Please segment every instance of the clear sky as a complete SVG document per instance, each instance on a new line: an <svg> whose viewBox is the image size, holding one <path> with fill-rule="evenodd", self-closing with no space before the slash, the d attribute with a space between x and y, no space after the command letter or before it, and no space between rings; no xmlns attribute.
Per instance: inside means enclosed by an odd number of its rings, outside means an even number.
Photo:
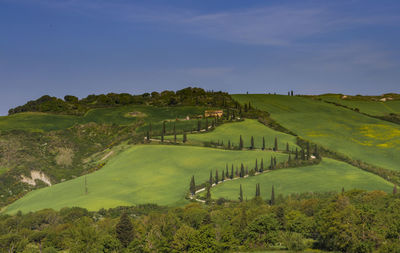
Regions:
<svg viewBox="0 0 400 253"><path fill-rule="evenodd" d="M45 94L61 97L67 94L83 97L92 94L115 92L143 93L147 91L176 90L190 85L236 93L257 93L270 92L285 93L289 90L304 94L334 92L352 94L380 94L388 92L400 92L400 1L378 0L293 1L251 0L158 0L0 0L0 115L7 113L8 109Z"/></svg>

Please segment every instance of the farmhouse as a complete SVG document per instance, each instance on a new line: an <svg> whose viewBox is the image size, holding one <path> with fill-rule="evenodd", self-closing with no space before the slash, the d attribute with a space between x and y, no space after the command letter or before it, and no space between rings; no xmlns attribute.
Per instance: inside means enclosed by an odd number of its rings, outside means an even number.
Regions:
<svg viewBox="0 0 400 253"><path fill-rule="evenodd" d="M223 110L206 110L205 113L205 117L217 117L219 118L223 116Z"/></svg>

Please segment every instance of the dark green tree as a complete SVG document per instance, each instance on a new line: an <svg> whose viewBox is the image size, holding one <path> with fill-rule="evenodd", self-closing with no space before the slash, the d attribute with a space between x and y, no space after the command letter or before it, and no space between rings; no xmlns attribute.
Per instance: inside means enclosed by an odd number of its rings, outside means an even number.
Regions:
<svg viewBox="0 0 400 253"><path fill-rule="evenodd" d="M289 147L289 143L287 141L286 148L286 152L289 152L290 151Z"/></svg>
<svg viewBox="0 0 400 253"><path fill-rule="evenodd" d="M216 169L215 176L215 184L218 184L219 180L219 176L218 169Z"/></svg>
<svg viewBox="0 0 400 253"><path fill-rule="evenodd" d="M132 223L127 213L125 211L121 216L119 221L116 226L116 234L117 238L121 243L124 246L122 247L127 247L133 239L133 233L134 235L133 227Z"/></svg>
<svg viewBox="0 0 400 253"><path fill-rule="evenodd" d="M243 202L243 196L242 185L240 184L239 200L241 202Z"/></svg>
<svg viewBox="0 0 400 253"><path fill-rule="evenodd" d="M258 172L258 161L256 158L255 165L255 169L254 167L255 172Z"/></svg>
<svg viewBox="0 0 400 253"><path fill-rule="evenodd" d="M175 122L173 128L174 139L174 143L177 143L176 126Z"/></svg>
<svg viewBox="0 0 400 253"><path fill-rule="evenodd" d="M205 202L206 200L206 204L211 204L211 191L210 193L211 186L208 186L207 189L206 198Z"/></svg>
<svg viewBox="0 0 400 253"><path fill-rule="evenodd" d="M150 133L151 132L147 131L146 136L147 141L150 141Z"/></svg>
<svg viewBox="0 0 400 253"><path fill-rule="evenodd" d="M194 175L193 175L190 182L190 191L191 195L194 195L196 190Z"/></svg>
<svg viewBox="0 0 400 253"><path fill-rule="evenodd" d="M225 180L225 174L223 170L222 172L221 175L222 173L221 181L224 182Z"/></svg>
<svg viewBox="0 0 400 253"><path fill-rule="evenodd" d="M201 122L202 121L198 120L197 125L197 131L200 132L201 128Z"/></svg>
<svg viewBox="0 0 400 253"><path fill-rule="evenodd" d="M164 133L161 133L161 141L163 144L164 140Z"/></svg>
<svg viewBox="0 0 400 253"><path fill-rule="evenodd" d="M298 150L296 147L295 156L295 160L298 160L299 158Z"/></svg>
<svg viewBox="0 0 400 253"><path fill-rule="evenodd" d="M185 131L183 134L183 143L186 143L187 141L187 135Z"/></svg>
<svg viewBox="0 0 400 253"><path fill-rule="evenodd" d="M240 136L239 145L239 149L242 150L243 148L243 140L241 134Z"/></svg>
<svg viewBox="0 0 400 253"><path fill-rule="evenodd" d="M209 123L207 118L206 117L205 126L205 130L208 131Z"/></svg>
<svg viewBox="0 0 400 253"><path fill-rule="evenodd" d="M230 179L233 179L234 177L234 166L232 163L231 170Z"/></svg>
<svg viewBox="0 0 400 253"><path fill-rule="evenodd" d="M263 137L262 144L262 150L265 150L265 137Z"/></svg>
<svg viewBox="0 0 400 253"><path fill-rule="evenodd" d="M228 149L231 149L231 143L229 139L228 142Z"/></svg>
<svg viewBox="0 0 400 253"><path fill-rule="evenodd" d="M229 178L229 173L228 164L226 164L226 173L225 177L228 178Z"/></svg>
<svg viewBox="0 0 400 253"><path fill-rule="evenodd" d="M274 205L275 203L275 197L274 186L272 186L271 197L270 201L270 205Z"/></svg>
<svg viewBox="0 0 400 253"><path fill-rule="evenodd" d="M254 149L254 138L255 137L251 136L251 142L250 149Z"/></svg>
<svg viewBox="0 0 400 253"><path fill-rule="evenodd" d="M277 137L275 137L274 144L274 151L278 151L278 142Z"/></svg>
<svg viewBox="0 0 400 253"><path fill-rule="evenodd" d="M245 175L245 169L243 163L241 163L240 173L240 177L244 177Z"/></svg>

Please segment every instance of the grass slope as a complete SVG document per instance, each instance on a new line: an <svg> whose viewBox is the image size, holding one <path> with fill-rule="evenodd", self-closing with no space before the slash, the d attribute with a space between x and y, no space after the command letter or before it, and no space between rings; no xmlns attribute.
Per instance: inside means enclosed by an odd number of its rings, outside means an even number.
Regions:
<svg viewBox="0 0 400 253"><path fill-rule="evenodd" d="M255 147L260 149L262 146L262 139L264 136L266 144L266 148L272 149L274 142L274 138L277 137L278 142L278 146L280 150L286 150L286 143L289 143L290 148L294 148L297 147L296 142L296 137L280 132L274 130L260 123L256 120L247 119L241 122L227 123L217 127L216 129L210 132L205 133L193 134L188 134L188 143L209 142L215 142L219 141L221 143L223 140L224 145L227 145L229 140L231 141L231 145L238 146L240 136L241 134L244 142L244 147L250 147L251 137L252 135L254 137Z"/></svg>
<svg viewBox="0 0 400 253"><path fill-rule="evenodd" d="M41 131L45 131L65 129L77 124L83 124L93 122L101 124L107 124L128 125L133 123L138 120L142 120L147 123L151 122L154 123L154 129L156 130L161 127L161 121L166 120L174 120L177 118L184 118L188 115L199 115L203 114L206 108L202 107L189 106L171 107L159 107L139 105L126 106L94 109L87 112L87 114L81 117L69 115L61 115L46 113L39 113L33 112L13 114L13 115L0 117L0 130L18 130ZM188 121L182 121L178 123L177 128L193 128L198 125L196 120L192 120ZM130 112L139 112L142 114L137 117L128 116Z"/></svg>
<svg viewBox="0 0 400 253"><path fill-rule="evenodd" d="M376 119L357 113L347 109L308 98L277 95L263 95L234 95L235 99L242 103L246 103L250 102L256 108L270 112L272 117L285 127L296 133L300 136L324 146L330 149L347 155L354 159L361 160L377 166L389 169L396 170L400 169L400 127L399 125Z"/></svg>
<svg viewBox="0 0 400 253"><path fill-rule="evenodd" d="M210 170L218 169L223 170L227 162L238 165L242 162L252 168L256 159L269 159L273 151L229 151L198 147L163 145L140 145L131 147L113 158L100 170L87 175L89 193L85 195L84 184L84 177L81 177L29 193L9 206L6 210L7 213L14 213L18 210L25 212L48 208L59 209L63 207L79 206L92 210L114 207L121 205L129 205L145 203L156 203L162 205L179 205L185 203L184 197L187 192L191 176L195 175L197 184L205 182L209 177ZM287 159L287 154L275 153L278 161L283 161Z"/></svg>
<svg viewBox="0 0 400 253"><path fill-rule="evenodd" d="M400 114L400 100L383 102L379 101L371 101L355 100L341 99L341 95L334 95L322 95L317 97L330 102L333 102L344 105L351 108L358 108L361 112L376 116L382 116L387 115L391 113Z"/></svg>
<svg viewBox="0 0 400 253"><path fill-rule="evenodd" d="M387 192L391 192L393 188L392 184L373 174L361 170L345 163L330 159L324 158L320 164L313 166L302 167L296 168L282 169L265 173L244 179L229 181L212 188L212 197L215 199L222 197L228 199L238 200L240 184L242 184L244 198L252 199L255 194L255 184L260 183L261 193L262 199L269 199L271 195L271 189L274 184L276 197L279 194L287 195L293 193L312 192L340 191L343 186L347 190L354 189L377 190L382 190Z"/></svg>

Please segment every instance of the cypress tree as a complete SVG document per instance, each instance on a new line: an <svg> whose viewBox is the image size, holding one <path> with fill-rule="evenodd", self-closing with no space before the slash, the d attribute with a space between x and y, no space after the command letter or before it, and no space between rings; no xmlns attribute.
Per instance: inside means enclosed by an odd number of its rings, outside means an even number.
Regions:
<svg viewBox="0 0 400 253"><path fill-rule="evenodd" d="M256 158L255 165L255 172L258 172L258 162Z"/></svg>
<svg viewBox="0 0 400 253"><path fill-rule="evenodd" d="M218 184L219 180L218 168L217 170L216 168L215 179L215 184Z"/></svg>
<svg viewBox="0 0 400 253"><path fill-rule="evenodd" d="M190 191L191 195L194 195L196 190L195 183L194 175L193 175L190 182Z"/></svg>
<svg viewBox="0 0 400 253"><path fill-rule="evenodd" d="M186 143L187 141L187 135L185 131L183 134L183 143Z"/></svg>
<svg viewBox="0 0 400 253"><path fill-rule="evenodd" d="M241 164L240 173L240 177L244 177L245 173L244 166L242 162Z"/></svg>
<svg viewBox="0 0 400 253"><path fill-rule="evenodd" d="M265 137L263 137L262 146L262 150L265 150Z"/></svg>
<svg viewBox="0 0 400 253"><path fill-rule="evenodd" d="M116 226L116 236L123 246L123 247L127 247L133 239L133 226L131 221L126 212L124 212L121 216L119 221Z"/></svg>
<svg viewBox="0 0 400 253"><path fill-rule="evenodd" d="M163 144L164 140L164 133L162 133L161 136L161 141Z"/></svg>
<svg viewBox="0 0 400 253"><path fill-rule="evenodd" d="M241 202L243 202L243 196L242 185L240 184L239 200Z"/></svg>
<svg viewBox="0 0 400 253"><path fill-rule="evenodd" d="M291 96L293 96L293 91L291 91Z"/></svg>
<svg viewBox="0 0 400 253"><path fill-rule="evenodd" d="M319 146L315 145L315 149L314 154L317 159L320 159L319 150L318 152L318 147Z"/></svg>
<svg viewBox="0 0 400 253"><path fill-rule="evenodd" d="M231 169L230 179L233 179L234 177L234 168L233 163Z"/></svg>
<svg viewBox="0 0 400 253"><path fill-rule="evenodd" d="M274 151L278 151L278 144L277 137L275 137L274 146Z"/></svg>
<svg viewBox="0 0 400 253"><path fill-rule="evenodd" d="M231 149L231 143L229 139L228 142L228 149Z"/></svg>
<svg viewBox="0 0 400 253"><path fill-rule="evenodd" d="M288 161L290 164L291 160L291 154L289 153Z"/></svg>
<svg viewBox="0 0 400 253"><path fill-rule="evenodd" d="M305 153L304 149L301 149L301 158L303 161L307 158L305 158Z"/></svg>
<svg viewBox="0 0 400 253"><path fill-rule="evenodd" d="M197 131L200 132L201 128L201 122L202 121L198 120L197 127Z"/></svg>
<svg viewBox="0 0 400 253"><path fill-rule="evenodd" d="M238 177L239 175L238 167L236 165L236 169L235 176Z"/></svg>
<svg viewBox="0 0 400 253"><path fill-rule="evenodd" d="M393 195L396 195L397 193L397 185L394 185L393 191Z"/></svg>
<svg viewBox="0 0 400 253"><path fill-rule="evenodd" d="M275 203L275 199L274 186L272 186L271 197L270 201L270 205L274 205Z"/></svg>
<svg viewBox="0 0 400 253"><path fill-rule="evenodd" d="M345 191L344 187L342 187L341 194L344 195Z"/></svg>
<svg viewBox="0 0 400 253"><path fill-rule="evenodd" d="M286 151L289 152L289 143L287 141L286 147Z"/></svg>
<svg viewBox="0 0 400 253"><path fill-rule="evenodd" d="M222 170L222 176L221 181L224 182L225 180L225 174Z"/></svg>
<svg viewBox="0 0 400 253"><path fill-rule="evenodd" d="M298 149L296 147L295 156L295 160L298 160L299 156L298 158Z"/></svg>
<svg viewBox="0 0 400 253"><path fill-rule="evenodd" d="M274 164L273 161L273 157L271 155L270 169L273 170L274 169L274 165L273 167Z"/></svg>
<svg viewBox="0 0 400 253"><path fill-rule="evenodd" d="M211 202L211 194L210 190L211 186L209 186L207 187L206 200L206 204L210 204Z"/></svg>
<svg viewBox="0 0 400 253"><path fill-rule="evenodd" d="M206 117L205 126L206 131L208 131L208 123L209 125L208 120Z"/></svg>
<svg viewBox="0 0 400 253"><path fill-rule="evenodd" d="M251 136L251 144L250 149L254 149L254 138L255 137Z"/></svg>
<svg viewBox="0 0 400 253"><path fill-rule="evenodd" d="M241 134L240 136L239 145L239 149L242 150L243 148L243 140Z"/></svg>
<svg viewBox="0 0 400 253"><path fill-rule="evenodd" d="M150 134L148 130L146 136L147 141L150 141Z"/></svg>
<svg viewBox="0 0 400 253"><path fill-rule="evenodd" d="M261 159L260 170L258 171L263 172L264 169L263 158Z"/></svg>

